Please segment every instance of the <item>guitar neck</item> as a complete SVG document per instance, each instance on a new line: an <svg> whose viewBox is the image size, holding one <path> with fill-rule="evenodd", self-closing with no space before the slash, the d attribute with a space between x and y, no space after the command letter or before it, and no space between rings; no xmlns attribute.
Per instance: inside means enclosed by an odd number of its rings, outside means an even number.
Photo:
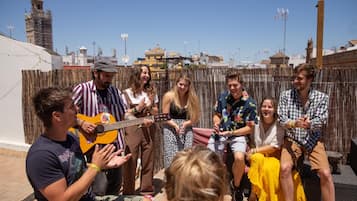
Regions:
<svg viewBox="0 0 357 201"><path fill-rule="evenodd" d="M154 120L154 116L146 116L148 117L143 117L130 120L120 121L114 123L108 124L104 124L104 132L108 131L115 130L122 128L128 127L136 125L139 125L143 123L145 119Z"/></svg>

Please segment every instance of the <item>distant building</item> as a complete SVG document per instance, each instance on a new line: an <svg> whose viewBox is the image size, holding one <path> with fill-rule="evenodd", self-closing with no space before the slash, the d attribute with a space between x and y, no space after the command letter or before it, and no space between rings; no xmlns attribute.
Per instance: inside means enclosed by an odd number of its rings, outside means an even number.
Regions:
<svg viewBox="0 0 357 201"><path fill-rule="evenodd" d="M26 32L27 42L40 46L53 51L52 27L52 20L51 11L46 11L46 13L43 9L43 0L31 0L31 2L32 8L30 13L26 14L25 13Z"/></svg>
<svg viewBox="0 0 357 201"><path fill-rule="evenodd" d="M180 69L186 64L184 63L188 63L189 58L188 58L181 56L181 54L177 52L166 52L166 56L165 56L164 60L166 63L168 69Z"/></svg>
<svg viewBox="0 0 357 201"><path fill-rule="evenodd" d="M116 55L116 49L113 49L112 56L103 56L103 52L98 50L98 54L95 56L88 55L87 51L88 52L86 47L83 46L79 48L79 53L78 51L74 52L74 51L69 52L67 47L66 50L66 55L62 56L63 60L64 69L86 69L92 66L95 61L99 60L103 60L112 63L113 65L117 65L118 61Z"/></svg>
<svg viewBox="0 0 357 201"><path fill-rule="evenodd" d="M305 63L306 63L306 56L303 54L298 54L294 55L291 55L289 59L289 66L294 68L299 65Z"/></svg>
<svg viewBox="0 0 357 201"><path fill-rule="evenodd" d="M223 57L213 55L209 55L205 53L195 54L189 57L180 56L182 55L177 52L168 52L163 49L158 45L151 49L145 51L145 58L139 58L133 62L133 66L148 66L154 76L159 73L165 71L165 69L178 69L186 67L228 67L228 64L223 63Z"/></svg>
<svg viewBox="0 0 357 201"><path fill-rule="evenodd" d="M263 59L265 60L261 60L260 64L264 67L262 68L265 68L269 66L270 66L270 60L268 59Z"/></svg>
<svg viewBox="0 0 357 201"><path fill-rule="evenodd" d="M214 55L210 55L206 53L201 52L199 58L199 64L202 65L206 66L210 68L223 67L228 67L229 65L225 63L224 62L224 58L221 56Z"/></svg>
<svg viewBox="0 0 357 201"><path fill-rule="evenodd" d="M133 66L146 66L150 67L151 72L158 72L162 71L167 67L165 63L165 50L163 49L158 45L152 49L146 50L145 53L145 58L139 58L135 61L133 62Z"/></svg>
<svg viewBox="0 0 357 201"><path fill-rule="evenodd" d="M85 66L89 63L88 62L87 48L83 46L79 48L79 54L76 55L74 52L67 53L67 55L63 56L63 64L66 65L70 65Z"/></svg>
<svg viewBox="0 0 357 201"><path fill-rule="evenodd" d="M226 66L228 65L223 63L223 57L219 56L211 55L205 53L195 54L190 57L181 56L181 54L176 52L167 52L163 49L158 46L157 47L145 51L145 58L138 58L138 60L134 61L133 65L145 65L150 66L153 70L158 69L164 69L165 67L170 68L180 68L184 66L191 65L203 65L211 67L214 66Z"/></svg>
<svg viewBox="0 0 357 201"><path fill-rule="evenodd" d="M288 67L289 65L288 66L289 61L289 57L287 56L283 53L279 51L279 52L274 55L270 57L270 63L269 67L273 68Z"/></svg>
<svg viewBox="0 0 357 201"><path fill-rule="evenodd" d="M323 56L322 67L356 67L357 65L357 40L350 40L347 44L338 48L331 49L331 50L327 49L323 50ZM308 43L306 59L306 63L316 64L316 48L313 48L313 43L311 39L310 39Z"/></svg>

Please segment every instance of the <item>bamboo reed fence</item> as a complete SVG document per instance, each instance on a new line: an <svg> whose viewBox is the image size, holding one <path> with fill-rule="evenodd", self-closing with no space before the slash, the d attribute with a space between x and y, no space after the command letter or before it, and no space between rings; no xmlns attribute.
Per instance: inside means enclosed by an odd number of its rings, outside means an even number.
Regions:
<svg viewBox="0 0 357 201"><path fill-rule="evenodd" d="M275 97L277 100L281 91L291 88L292 69L288 68L280 69L238 69L216 68L201 68L197 69L170 70L157 75L158 79L154 80L158 93L159 99L175 84L175 79L180 73L184 73L188 74L192 81L199 97L202 114L199 122L196 127L211 128L212 124L213 107L219 94L225 90L225 75L228 69L238 71L243 75L244 86L247 91L259 104L264 97L268 96ZM324 69L318 72L313 84L315 88L328 94L330 103L329 106L329 116L327 125L325 131L324 138L327 150L337 151L343 154L343 163L348 162L348 155L351 144L351 139L357 137L357 100L357 66L353 68L342 68ZM39 136L43 129L41 123L37 118L32 107L31 97L41 88L52 86L71 87L77 84L91 79L91 72L88 70L56 70L47 72L43 72L36 70L23 70L22 75L23 90L22 94L24 127L25 138L26 142L31 144ZM113 84L120 89L127 89L131 68L120 68L114 79ZM155 156L155 169L158 170L162 168L162 133L160 128L155 137Z"/></svg>

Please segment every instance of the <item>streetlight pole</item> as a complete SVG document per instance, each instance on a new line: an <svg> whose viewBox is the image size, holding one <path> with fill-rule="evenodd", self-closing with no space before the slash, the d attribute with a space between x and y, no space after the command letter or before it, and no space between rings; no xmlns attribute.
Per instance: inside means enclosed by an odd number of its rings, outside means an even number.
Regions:
<svg viewBox="0 0 357 201"><path fill-rule="evenodd" d="M240 48L238 48L238 55L237 62L238 64L236 65L240 66Z"/></svg>
<svg viewBox="0 0 357 201"><path fill-rule="evenodd" d="M276 19L282 19L283 21L283 55L284 53L283 60L283 65L285 64L285 60L286 54L285 56L286 44L286 25L287 17L289 13L288 9L280 8L277 9L277 14Z"/></svg>
<svg viewBox="0 0 357 201"><path fill-rule="evenodd" d="M188 43L187 41L184 41L184 57L187 57L186 51L186 47Z"/></svg>
<svg viewBox="0 0 357 201"><path fill-rule="evenodd" d="M124 62L126 68L127 66L127 64L129 60L129 56L127 55L127 51L126 42L128 38L128 34L126 33L122 33L121 35L121 39L124 40L124 56L122 58L123 63Z"/></svg>
<svg viewBox="0 0 357 201"><path fill-rule="evenodd" d="M8 24L7 29L9 29L9 34L10 38L12 38L12 34L13 30L15 27L13 25L9 25Z"/></svg>

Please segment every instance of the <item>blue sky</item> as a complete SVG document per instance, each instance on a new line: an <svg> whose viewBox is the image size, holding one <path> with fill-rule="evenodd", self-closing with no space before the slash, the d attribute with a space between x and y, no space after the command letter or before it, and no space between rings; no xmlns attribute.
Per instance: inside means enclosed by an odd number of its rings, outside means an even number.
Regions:
<svg viewBox="0 0 357 201"><path fill-rule="evenodd" d="M312 38L316 46L317 0L201 0L180 0L176 1L158 0L149 1L127 0L44 0L44 8L51 10L53 19L53 31L54 49L64 55L66 44L70 51L75 51L82 46L87 47L89 54L93 54L93 40L96 44L96 53L99 46L103 51L104 55L111 55L114 47L117 51L117 55L120 59L124 53L124 43L120 37L121 33L128 33L127 52L130 58L129 64L138 57L144 57L145 51L158 45L168 51L175 51L185 55L195 54L201 51L210 54L223 56L227 63L231 57L236 61L256 61L270 56L283 49L283 24L283 20L274 18L277 14L277 8L284 8L289 10L286 26L286 51L287 55L304 54L308 38ZM357 0L325 0L324 41L324 48L330 48L342 46L352 39L357 39L357 16L356 12ZM0 0L0 33L9 34L8 25L13 26L12 35L17 40L26 41L24 15L25 11L30 12L31 8L31 0Z"/></svg>

